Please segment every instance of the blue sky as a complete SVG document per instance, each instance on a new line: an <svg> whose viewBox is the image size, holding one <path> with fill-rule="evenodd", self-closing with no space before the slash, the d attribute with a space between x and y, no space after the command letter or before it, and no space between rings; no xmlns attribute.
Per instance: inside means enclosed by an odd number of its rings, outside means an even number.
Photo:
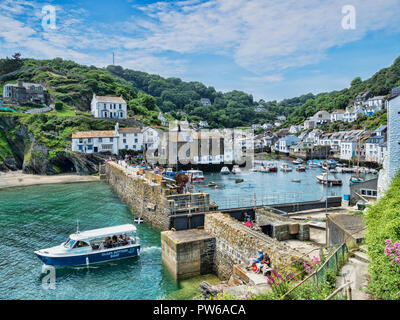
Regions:
<svg viewBox="0 0 400 320"><path fill-rule="evenodd" d="M25 57L44 58L60 57L88 65L105 66L112 63L112 52L116 53L116 63L124 67L159 74L165 77L179 77L187 81L200 81L221 91L241 90L251 93L256 99L279 100L311 92L316 93L348 87L354 77L368 78L381 68L390 66L396 57L400 56L400 0L306 0L185 0L181 1L97 0L70 1L62 0L46 1L0 0L0 56L9 56L19 50ZM42 8L46 5L53 5L56 11L56 28L52 30L42 28ZM343 5L352 5L355 10L355 29L347 30L342 28Z"/></svg>

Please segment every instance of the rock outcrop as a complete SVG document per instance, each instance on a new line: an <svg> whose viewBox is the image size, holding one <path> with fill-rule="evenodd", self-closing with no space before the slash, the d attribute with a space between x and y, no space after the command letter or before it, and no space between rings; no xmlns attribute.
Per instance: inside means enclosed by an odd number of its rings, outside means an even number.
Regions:
<svg viewBox="0 0 400 320"><path fill-rule="evenodd" d="M98 165L104 162L105 156L90 154L78 154L67 150L55 152L50 149L45 145L36 141L32 133L29 132L26 126L21 123L18 118L10 117L0 117L0 137L3 148L0 148L1 155L0 156L0 171L13 171L22 169L24 173L46 175L51 175L61 173L77 173L83 175L95 174L98 170Z"/></svg>

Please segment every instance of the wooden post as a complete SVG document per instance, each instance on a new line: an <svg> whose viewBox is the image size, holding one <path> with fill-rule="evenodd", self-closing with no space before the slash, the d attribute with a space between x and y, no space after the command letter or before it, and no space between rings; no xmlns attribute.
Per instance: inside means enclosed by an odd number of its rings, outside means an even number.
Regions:
<svg viewBox="0 0 400 320"><path fill-rule="evenodd" d="M352 292L350 284L349 284L347 288L347 300L352 300Z"/></svg>

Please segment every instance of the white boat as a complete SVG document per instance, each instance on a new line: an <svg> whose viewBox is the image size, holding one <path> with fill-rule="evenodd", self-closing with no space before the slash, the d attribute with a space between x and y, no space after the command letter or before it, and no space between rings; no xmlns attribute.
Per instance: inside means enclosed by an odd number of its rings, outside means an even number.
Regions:
<svg viewBox="0 0 400 320"><path fill-rule="evenodd" d="M223 166L220 172L220 173L225 175L230 174L230 171L228 167L224 166L224 168Z"/></svg>
<svg viewBox="0 0 400 320"><path fill-rule="evenodd" d="M304 161L302 160L304 159L298 158L296 160L292 161L292 163L297 165L302 164L303 164Z"/></svg>
<svg viewBox="0 0 400 320"><path fill-rule="evenodd" d="M204 181L204 176L202 171L200 170L189 170L188 169L187 174L192 182Z"/></svg>
<svg viewBox="0 0 400 320"><path fill-rule="evenodd" d="M281 168L281 171L286 172L291 172L293 169L286 164L282 164L280 168Z"/></svg>
<svg viewBox="0 0 400 320"><path fill-rule="evenodd" d="M270 168L266 166L261 166L256 170L259 172L264 173L268 173L270 172Z"/></svg>
<svg viewBox="0 0 400 320"><path fill-rule="evenodd" d="M140 255L140 240L136 236L136 227L132 224L127 224L116 226L90 230L82 232L78 231L70 235L67 241L57 246L52 247L35 251L36 256L46 265L59 266L78 266L91 264L132 257Z"/></svg>
<svg viewBox="0 0 400 320"><path fill-rule="evenodd" d="M238 165L234 165L231 172L234 174L240 174L241 172L241 170Z"/></svg>

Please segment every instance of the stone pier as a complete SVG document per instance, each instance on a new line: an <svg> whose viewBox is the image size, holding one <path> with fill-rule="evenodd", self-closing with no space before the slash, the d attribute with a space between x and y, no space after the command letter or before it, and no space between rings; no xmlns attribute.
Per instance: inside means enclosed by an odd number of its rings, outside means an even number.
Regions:
<svg viewBox="0 0 400 320"><path fill-rule="evenodd" d="M204 230L196 229L190 229L192 230L174 231L165 231L161 233L162 261L165 266L177 280L185 279L201 275L213 273L213 262L215 247L215 238L206 233Z"/></svg>

